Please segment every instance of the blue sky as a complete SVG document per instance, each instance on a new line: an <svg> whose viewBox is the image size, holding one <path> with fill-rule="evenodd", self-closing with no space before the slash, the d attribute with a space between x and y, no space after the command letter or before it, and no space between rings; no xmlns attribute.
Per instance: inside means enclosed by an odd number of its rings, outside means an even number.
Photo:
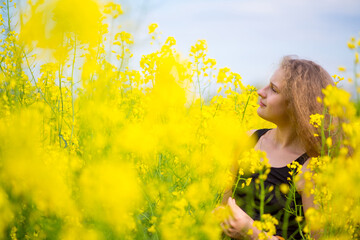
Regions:
<svg viewBox="0 0 360 240"><path fill-rule="evenodd" d="M137 44L134 60L138 61L142 55L151 51L148 44L142 44L142 39L146 39L147 27L150 23L158 23L164 41L168 35L176 38L178 49L186 56L190 48L199 38L207 40L209 52L209 57L217 59L218 67L229 67L243 77L244 83L259 86L265 85L275 69L282 56L295 54L302 58L313 60L327 69L330 74L339 74L337 67L342 64L348 68L348 73L342 73L343 76L351 76L353 53L348 49L346 44L351 36L360 37L360 0L354 0L252 0L184 0L180 1L162 0L140 0L122 4L126 13L127 9L131 14L132 19L123 24L138 29L135 33Z"/></svg>

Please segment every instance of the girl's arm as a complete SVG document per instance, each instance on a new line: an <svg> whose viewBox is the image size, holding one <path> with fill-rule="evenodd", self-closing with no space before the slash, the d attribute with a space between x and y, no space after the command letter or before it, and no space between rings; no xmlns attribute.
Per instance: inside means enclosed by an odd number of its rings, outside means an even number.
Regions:
<svg viewBox="0 0 360 240"><path fill-rule="evenodd" d="M226 205L228 201L229 197L232 197L233 190L232 187L236 180L237 175L238 173L239 167L236 156L234 159L233 165L231 167L230 171L232 179L232 185L228 187L230 188L225 189L223 196L222 203L220 204L225 205ZM247 132L248 136L251 136L256 130L255 128L254 130L250 130Z"/></svg>
<svg viewBox="0 0 360 240"><path fill-rule="evenodd" d="M301 195L304 215L308 209L311 208L318 208L318 206L314 204L314 195L309 193L305 191L305 185L306 181L304 177L304 173L307 172L311 172L310 168L308 168L308 165L311 159L310 159L306 161L302 167L301 172L303 172L299 175L299 179L296 183L296 188L297 192ZM311 237L315 239L319 239L321 236L321 231L310 231L311 235ZM314 187L314 183L313 181L313 185Z"/></svg>
<svg viewBox="0 0 360 240"><path fill-rule="evenodd" d="M232 197L233 190L233 186L236 180L237 175L239 168L237 161L238 160L234 160L233 165L232 165L230 170L231 178L231 184L224 192L222 201L222 205L226 205L228 201L229 197Z"/></svg>
<svg viewBox="0 0 360 240"><path fill-rule="evenodd" d="M221 224L222 230L223 228L224 233L230 237L237 239L246 239L250 237L250 239L258 239L258 235L262 232L260 230L253 226L254 220L248 215L238 206L236 204L235 199L229 197L227 202L229 207L232 213L230 217L225 221ZM268 239L274 240L278 240L280 239L275 236L274 236ZM251 229L252 231L252 235L248 235L248 231Z"/></svg>

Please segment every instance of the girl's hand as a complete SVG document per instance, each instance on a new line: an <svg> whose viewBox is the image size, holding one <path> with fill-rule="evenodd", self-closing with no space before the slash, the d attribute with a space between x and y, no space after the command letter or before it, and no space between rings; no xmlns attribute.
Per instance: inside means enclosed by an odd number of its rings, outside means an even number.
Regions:
<svg viewBox="0 0 360 240"><path fill-rule="evenodd" d="M254 220L248 215L238 206L237 206L235 201L233 198L229 197L227 203L231 211L231 214L227 220L220 224L225 234L232 238L238 239L245 236L249 236L247 233L250 228L252 228L252 227Z"/></svg>

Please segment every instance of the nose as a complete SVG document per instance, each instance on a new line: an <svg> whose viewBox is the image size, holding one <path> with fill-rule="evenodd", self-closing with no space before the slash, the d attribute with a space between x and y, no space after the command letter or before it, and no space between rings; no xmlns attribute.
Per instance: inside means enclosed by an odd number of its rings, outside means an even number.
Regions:
<svg viewBox="0 0 360 240"><path fill-rule="evenodd" d="M266 94L265 96L265 88L266 87L262 88L257 91L258 95L262 98L265 98Z"/></svg>

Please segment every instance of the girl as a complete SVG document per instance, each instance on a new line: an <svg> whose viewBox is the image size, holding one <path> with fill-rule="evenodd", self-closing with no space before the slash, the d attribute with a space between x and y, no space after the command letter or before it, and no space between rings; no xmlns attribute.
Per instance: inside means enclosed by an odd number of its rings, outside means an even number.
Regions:
<svg viewBox="0 0 360 240"><path fill-rule="evenodd" d="M265 152L271 166L270 172L264 182L265 188L273 186L274 190L266 195L267 202L264 212L276 217L279 223L276 227L276 236L271 239L283 239L281 235L287 239L297 239L301 238L295 216L290 217L288 226L283 234L282 229L283 218L286 199L284 194L279 199L279 186L284 183L288 183L289 171L287 164L297 162L302 165L302 173L306 172L310 157L317 157L320 153L321 139L313 135L318 131L309 122L311 114L322 113L323 106L317 98L323 98L322 90L329 84L334 84L332 77L319 65L311 61L288 57L284 57L279 67L272 76L268 85L257 92L260 97L259 106L257 112L260 117L275 124L277 128L271 129L260 129L252 134L257 140L254 150L260 150ZM253 226L253 222L260 219L260 212L256 207L251 218L243 209L246 205L239 207L231 196L232 190L224 193L223 203L228 204L232 212L232 216L221 224L225 234L236 239L245 239L249 237L248 232L252 228L251 239L258 239L259 229ZM296 183L296 203L303 205L303 214L308 209L314 206L312 197L304 193L304 180L300 175L301 180ZM256 204L260 202L259 197L255 194L254 199ZM234 177L238 173L238 166L233 169ZM237 199L239 203L245 197L240 194ZM316 233L311 236L317 238ZM251 176L255 179L258 175ZM259 191L254 188L253 192Z"/></svg>

